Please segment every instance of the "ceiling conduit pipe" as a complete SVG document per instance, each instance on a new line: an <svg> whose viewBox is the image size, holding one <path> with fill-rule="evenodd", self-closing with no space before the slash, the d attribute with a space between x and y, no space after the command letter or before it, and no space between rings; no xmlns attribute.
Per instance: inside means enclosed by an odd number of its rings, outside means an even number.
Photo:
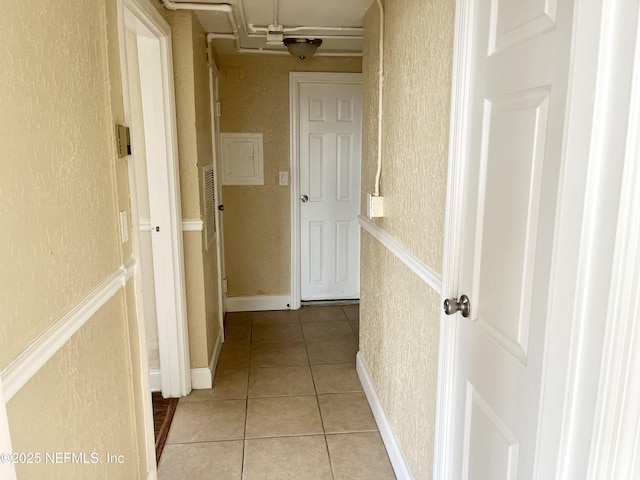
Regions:
<svg viewBox="0 0 640 480"><path fill-rule="evenodd" d="M206 39L208 44L215 39L232 39L236 41L236 52L239 53L265 54L274 55L282 55L287 56L291 54L286 50L282 50L255 48L243 48L239 46L238 37L232 34L207 33ZM346 53L330 52L326 53L324 52L319 54L321 56L350 57L358 57L363 55L360 53Z"/></svg>
<svg viewBox="0 0 640 480"><path fill-rule="evenodd" d="M313 35L313 38L327 39L334 40L362 40L362 37L358 36L340 35ZM247 35L248 38L264 38L265 34L261 33L252 33ZM310 35L305 35L303 36L307 37ZM356 56L355 52L353 55Z"/></svg>
<svg viewBox="0 0 640 480"><path fill-rule="evenodd" d="M239 39L237 35L231 34L227 34L207 33L206 38L208 44L215 39L234 39L236 44L236 49L237 53L250 53L257 54L262 53L266 54L283 55L289 55L289 51L271 50L259 49L243 48L239 46Z"/></svg>
<svg viewBox="0 0 640 480"><path fill-rule="evenodd" d="M178 3L168 0L161 0L164 7L170 10L193 10L222 12L227 14L232 31L232 33L207 33L207 43L214 39L230 39L235 40L235 44L237 53L243 53L283 55L289 55L288 51L246 48L240 47L239 39L238 26L234 14L232 5L228 4L213 4L191 3ZM360 56L363 54L327 53L322 53L323 56Z"/></svg>
<svg viewBox="0 0 640 480"><path fill-rule="evenodd" d="M336 27L314 26L299 26L297 27L287 27L283 28L283 33L292 33L300 31L327 31L348 32L350 31L358 33L362 36L363 31L363 27ZM268 33L268 27L257 26L252 24L248 24L247 28L250 33Z"/></svg>
<svg viewBox="0 0 640 480"><path fill-rule="evenodd" d="M380 182L382 166L382 136L383 114L383 94L384 60L384 12L381 0L376 0L379 10L380 23L379 24L379 71L378 100L378 133L377 158L378 162L375 180L375 184L373 196L380 196Z"/></svg>
<svg viewBox="0 0 640 480"><path fill-rule="evenodd" d="M190 3L176 3L169 0L161 0L164 7L170 10L191 10L210 11L226 13L234 35L237 37L238 33L238 26L234 15L232 6L229 4L212 4Z"/></svg>

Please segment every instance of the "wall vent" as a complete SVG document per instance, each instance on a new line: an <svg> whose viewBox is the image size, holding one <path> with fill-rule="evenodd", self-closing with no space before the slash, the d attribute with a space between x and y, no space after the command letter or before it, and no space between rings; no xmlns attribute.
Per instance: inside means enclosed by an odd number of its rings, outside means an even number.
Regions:
<svg viewBox="0 0 640 480"><path fill-rule="evenodd" d="M203 168L203 183L204 205L204 223L206 247L208 249L211 245L215 236L217 226L216 225L216 211L215 186L214 169L213 165L208 165Z"/></svg>

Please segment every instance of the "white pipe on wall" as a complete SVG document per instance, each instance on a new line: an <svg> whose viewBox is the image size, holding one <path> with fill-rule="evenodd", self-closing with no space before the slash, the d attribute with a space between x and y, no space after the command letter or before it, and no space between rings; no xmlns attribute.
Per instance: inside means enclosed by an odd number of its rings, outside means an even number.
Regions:
<svg viewBox="0 0 640 480"><path fill-rule="evenodd" d="M297 27L287 27L283 28L283 33L290 33L302 31L332 31L345 32L350 31L359 33L361 35L354 35L355 38L362 38L363 28L359 27L333 27L311 26L299 26ZM269 27L256 26L252 24L248 24L247 28L250 33L267 33Z"/></svg>
<svg viewBox="0 0 640 480"><path fill-rule="evenodd" d="M274 0L273 5L274 5L273 10L274 8L273 15L273 25L278 25L278 0Z"/></svg>
<svg viewBox="0 0 640 480"><path fill-rule="evenodd" d="M227 14L234 35L237 35L238 29L237 23L234 15L232 6L229 4L211 4L189 3L176 3L169 0L161 0L164 7L170 10L192 10L209 11L222 12Z"/></svg>
<svg viewBox="0 0 640 480"><path fill-rule="evenodd" d="M382 135L383 113L383 88L384 66L384 12L381 0L376 0L379 10L380 23L379 26L379 73L378 106L378 125L377 168L375 180L374 192L373 196L379 196L380 192L380 181L382 165Z"/></svg>
<svg viewBox="0 0 640 480"><path fill-rule="evenodd" d="M243 48L239 46L238 37L232 34L224 34L208 33L206 37L207 39L207 43L209 43L214 39L234 39L236 42L236 53L268 54L273 55L291 55L287 50L275 50L259 48L251 49L253 48ZM363 56L359 53L324 52L322 53L316 53L316 56L353 57Z"/></svg>
<svg viewBox="0 0 640 480"><path fill-rule="evenodd" d="M362 37L358 36L342 35L313 35L313 38L327 39L334 40L354 40L361 41ZM263 33L251 33L246 36L249 38L264 38L265 34Z"/></svg>
<svg viewBox="0 0 640 480"><path fill-rule="evenodd" d="M231 39L235 40L237 54L238 53L269 54L278 55L289 55L289 51L272 50L268 50L260 48L242 48L239 43L239 38L238 27L233 10L233 7L229 4L210 4L188 3L178 3L168 0L161 0L164 7L170 10L196 10L222 12L227 14L233 33L207 33L207 43L214 39ZM362 56L362 54L346 53L320 53L315 55L322 56L335 56L339 57ZM322 31L325 28L315 28ZM300 29L305 27L296 27Z"/></svg>

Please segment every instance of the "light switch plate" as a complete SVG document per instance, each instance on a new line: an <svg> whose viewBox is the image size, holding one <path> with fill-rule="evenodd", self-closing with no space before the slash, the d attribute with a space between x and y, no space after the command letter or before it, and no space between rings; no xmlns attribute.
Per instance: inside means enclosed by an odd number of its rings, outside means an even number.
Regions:
<svg viewBox="0 0 640 480"><path fill-rule="evenodd" d="M289 184L288 171L280 171L279 174L279 185L282 186L286 186Z"/></svg>

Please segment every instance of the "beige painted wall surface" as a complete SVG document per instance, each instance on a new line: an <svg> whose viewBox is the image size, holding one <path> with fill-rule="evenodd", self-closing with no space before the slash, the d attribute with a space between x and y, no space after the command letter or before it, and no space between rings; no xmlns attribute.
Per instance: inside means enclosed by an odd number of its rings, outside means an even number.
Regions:
<svg viewBox="0 0 640 480"><path fill-rule="evenodd" d="M120 242L117 211L130 208L126 160L116 160L113 122L123 120L119 67L116 2L101 0L71 0L42 7L41 2L28 0L4 7L0 27L5 34L0 50L3 72L0 93L0 136L7 152L0 157L3 174L0 178L0 217L8 228L2 229L0 240L4 247L0 255L0 368L6 365L28 344L115 271L131 253L131 245ZM8 403L8 415L14 451L50 452L63 451L124 454L125 464L112 468L46 464L31 468L19 465L18 475L20 479L43 478L137 478L146 475L147 467L135 425L141 426L141 390L134 399L132 380L141 386L139 366L132 372L133 333L136 326L135 307L121 290L82 327Z"/></svg>
<svg viewBox="0 0 640 480"><path fill-rule="evenodd" d="M195 87L194 76L193 12L184 10L168 11L168 20L172 29L173 60L176 104L177 129L179 154L180 186L183 219L200 219L200 207L198 177L198 150L196 126L196 112L194 106L194 91Z"/></svg>
<svg viewBox="0 0 640 480"><path fill-rule="evenodd" d="M381 192L385 199L385 217L373 221L435 270L441 272L443 246L454 8L455 1L427 1L396 0L385 2L385 60L383 132L383 159ZM428 479L432 476L439 336L440 296L371 236L363 231L361 239L361 282L360 351L371 373L375 387L413 478ZM379 11L374 2L365 16L363 123L362 197L373 191L377 159L378 117L378 67Z"/></svg>
<svg viewBox="0 0 640 480"><path fill-rule="evenodd" d="M237 55L229 56L219 55L217 63L220 70L221 131L233 133L264 133L264 186L224 186L223 191L225 210L224 214L226 275L228 280L228 296L246 296L290 293L290 212L289 186L278 186L278 171L289 171L289 71L362 72L362 58L314 57L303 62L290 56Z"/></svg>
<svg viewBox="0 0 640 480"><path fill-rule="evenodd" d="M2 174L0 181L0 216L5 227L0 230L0 329L0 367L4 366L42 331L118 268L120 261L113 162L114 152L106 52L105 2L72 0L68 2L46 4L33 0L13 3L0 15L0 30L4 32L0 53L0 63L3 67L0 95L0 137L5 143L1 156Z"/></svg>
<svg viewBox="0 0 640 480"><path fill-rule="evenodd" d="M191 368L207 367L209 361L207 354L207 341L204 279L202 248L202 244L200 232L187 231L183 233L184 247L185 271L187 275L186 288L189 341Z"/></svg>
<svg viewBox="0 0 640 480"><path fill-rule="evenodd" d="M453 30L455 4L454 0L417 2L409 0L386 1L385 10L384 55L383 140L382 194L385 198L385 217L374 222L397 239L423 261L439 272L442 267L451 78ZM367 113L364 160L363 193L372 192L374 187L377 129L378 9L374 2L366 15L365 56L363 66L366 71L364 108Z"/></svg>
<svg viewBox="0 0 640 480"><path fill-rule="evenodd" d="M18 478L22 480L65 480L73 478L99 480L130 480L137 477L138 471L135 442L133 401L129 383L121 381L130 373L129 344L122 315L124 307L123 294L119 293L94 315L92 319L64 345L8 403L7 410L14 452L40 452L43 461L36 465L17 465ZM54 464L45 462L45 453L64 452L85 453L89 462L94 451L104 463L87 465L75 463ZM106 453L125 456L123 464L106 464Z"/></svg>
<svg viewBox="0 0 640 480"><path fill-rule="evenodd" d="M377 392L413 478L417 480L430 478L433 463L438 359L440 297L381 244L367 233L362 232L362 257L368 260L362 264L362 280L360 312L360 351L370 372Z"/></svg>
<svg viewBox="0 0 640 480"><path fill-rule="evenodd" d="M182 215L185 220L200 220L204 212L202 189L202 168L213 163L209 91L209 76L206 58L206 34L194 13L189 11L171 11L166 14L172 29L178 137ZM203 232L188 231L184 233L185 273L191 368L201 368L209 365L213 348L221 333L219 326L217 304L217 254L215 248L207 250Z"/></svg>
<svg viewBox="0 0 640 480"><path fill-rule="evenodd" d="M148 366L144 366L145 350L145 343L146 330L144 325L139 326L135 316L136 310L135 285L131 278L127 283L125 289L125 307L129 315L127 338L129 343L132 378L132 392L134 408L135 431L137 446L139 478L146 478L148 468L152 466L147 464L147 453L144 447L147 433L154 434L146 431L144 403L149 408L148 412L152 412L151 400L149 396L149 388Z"/></svg>

